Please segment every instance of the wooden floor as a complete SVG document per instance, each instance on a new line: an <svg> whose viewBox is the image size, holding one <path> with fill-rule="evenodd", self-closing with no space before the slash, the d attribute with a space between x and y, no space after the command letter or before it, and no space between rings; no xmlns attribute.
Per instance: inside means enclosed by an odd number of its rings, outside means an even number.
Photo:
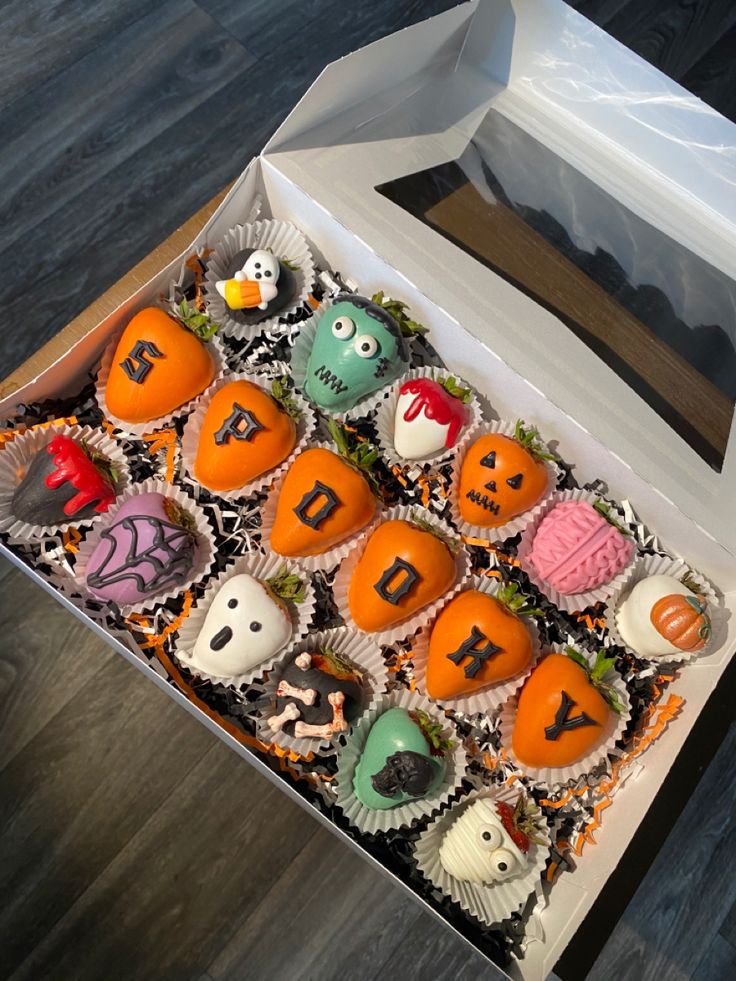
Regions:
<svg viewBox="0 0 736 981"><path fill-rule="evenodd" d="M350 853L7 563L0 566L0 978L189 980L472 979L492 976L482 961ZM0 278L2 375L20 362L236 175L261 145L324 64L379 36L452 5L448 0L165 0L156 4L137 0L6 0L2 6L3 45L0 49L0 214ZM593 969L593 981L717 981L736 977L736 881L731 850L736 823L736 732L731 732ZM573 4L731 118L736 116L736 4L729 0L577 0Z"/></svg>

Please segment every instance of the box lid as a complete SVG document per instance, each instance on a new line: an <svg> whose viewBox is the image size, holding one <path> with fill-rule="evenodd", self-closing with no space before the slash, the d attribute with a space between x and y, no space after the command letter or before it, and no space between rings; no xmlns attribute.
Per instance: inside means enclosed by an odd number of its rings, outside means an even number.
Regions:
<svg viewBox="0 0 736 981"><path fill-rule="evenodd" d="M736 553L736 515L731 505L736 485L736 429L731 425L736 378L727 367L736 348L736 127L558 0L478 0L376 42L328 66L264 148L264 160L317 201L425 294L643 477L720 543ZM448 164L458 165L489 208L498 209L497 184L488 185L488 165L498 169L518 228L520 213L551 214L572 242L571 253L611 258L638 297L653 295L672 322L690 329L684 354L603 289L583 294L600 331L633 332L635 354L610 349L605 333L591 339L585 311L572 326L565 296L558 304L529 284L482 255L465 227L440 234L434 221L420 221L384 189L423 174L435 174ZM717 327L727 360L701 371L696 340ZM697 427L717 429L718 454L700 448ZM669 394L650 390L649 378L676 379ZM578 270L564 257L563 273L574 280ZM528 248L527 266L538 266L535 247Z"/></svg>

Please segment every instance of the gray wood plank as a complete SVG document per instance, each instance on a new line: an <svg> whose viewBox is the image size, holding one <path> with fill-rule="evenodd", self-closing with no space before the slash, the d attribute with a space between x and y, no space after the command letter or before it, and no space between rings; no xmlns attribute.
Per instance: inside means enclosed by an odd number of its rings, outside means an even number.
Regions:
<svg viewBox="0 0 736 981"><path fill-rule="evenodd" d="M678 81L711 47L714 43L736 23L736 4L731 0L708 0L697 2L690 0L640 0L628 5L605 24L606 30L644 58Z"/></svg>
<svg viewBox="0 0 736 981"><path fill-rule="evenodd" d="M725 981L736 977L736 948L717 933L692 977L692 981Z"/></svg>
<svg viewBox="0 0 736 981"><path fill-rule="evenodd" d="M208 974L216 981L238 981L244 977L267 978L271 981L304 981L313 978L349 978L353 981L373 978L377 963L400 942L406 928L422 914L412 901L328 832L322 828L262 897L260 903L207 968Z"/></svg>
<svg viewBox="0 0 736 981"><path fill-rule="evenodd" d="M169 0L149 7L149 13L121 32L112 34L86 56L0 113L0 131L9 135L0 148L0 171L3 175L4 192L0 218L5 248L24 238L31 228L48 218L124 160L140 152L158 133L183 119L252 63L254 58L191 0Z"/></svg>
<svg viewBox="0 0 736 981"><path fill-rule="evenodd" d="M258 58L268 56L274 48L281 46L288 40L301 33L307 23L328 14L332 0L250 0L246 3L241 0L197 0L198 4ZM326 34L330 31L329 20L326 16Z"/></svg>
<svg viewBox="0 0 736 981"><path fill-rule="evenodd" d="M149 0L97 0L93 5L87 0L26 0L22 3L6 3L2 5L3 44L0 48L0 104L5 105L31 91L44 80L59 73L94 49L103 38L119 34L151 8Z"/></svg>
<svg viewBox="0 0 736 981"><path fill-rule="evenodd" d="M655 981L680 981L693 975L719 930L728 910L736 900L736 880L733 875L732 842L736 829L736 724L731 729L698 786L697 792L687 805L589 974L589 981ZM728 920L721 929L725 939L731 940Z"/></svg>
<svg viewBox="0 0 736 981"><path fill-rule="evenodd" d="M132 808L137 826L127 841L119 834L120 851L53 927L45 932L12 978L90 981L108 977L111 962L120 978L198 980L218 950L259 903L264 893L315 833L317 823L224 745L216 741L183 781L156 800L159 806L146 818L137 807ZM165 722L149 741L148 753L158 755L163 769L170 767L180 736ZM98 828L90 837L91 841L105 831ZM116 772L111 779L120 787L120 775ZM141 768L141 760L133 756L135 766ZM126 810L124 800L115 810Z"/></svg>
<svg viewBox="0 0 736 981"><path fill-rule="evenodd" d="M73 617L20 570L3 559L0 571L0 638L0 767L0 771L74 695L110 661L113 652L80 622Z"/></svg>
<svg viewBox="0 0 736 981"><path fill-rule="evenodd" d="M728 118L732 120L736 119L736 27L732 27L680 80L686 88L696 94L707 103Z"/></svg>
<svg viewBox="0 0 736 981"><path fill-rule="evenodd" d="M113 656L0 772L0 923L0 976L7 977L35 948L148 819L171 797L178 784L213 745L214 737L121 658ZM182 809L179 817L188 827L191 819L185 799L176 798ZM67 686L67 676L59 673L55 684ZM43 698L44 689L28 695ZM168 830L175 841L175 827ZM134 933L126 941L134 943Z"/></svg>
<svg viewBox="0 0 736 981"><path fill-rule="evenodd" d="M332 0L331 33L320 19L306 24L301 32L251 68L238 75L183 119L163 131L134 156L128 157L32 228L17 244L0 252L6 274L0 282L0 299L9 322L24 323L24 330L4 333L0 342L8 370L17 365L238 174L266 140L326 63L411 21L453 5L446 0L388 8L388 4L362 5L359 10Z"/></svg>

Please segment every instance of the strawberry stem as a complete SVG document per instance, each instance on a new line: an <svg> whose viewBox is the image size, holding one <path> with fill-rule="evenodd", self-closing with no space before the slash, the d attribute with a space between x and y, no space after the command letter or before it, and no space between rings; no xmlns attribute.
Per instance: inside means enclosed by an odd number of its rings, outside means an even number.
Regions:
<svg viewBox="0 0 736 981"><path fill-rule="evenodd" d="M422 518L412 510L409 522L422 531L432 534L437 538L454 554L459 550L460 544L458 540L442 529Z"/></svg>
<svg viewBox="0 0 736 981"><path fill-rule="evenodd" d="M397 323L401 331L404 336L413 336L425 334L429 330L425 326L409 318L406 313L408 305L402 301L397 300L386 297L383 291L379 291L371 297L371 302L383 308Z"/></svg>
<svg viewBox="0 0 736 981"><path fill-rule="evenodd" d="M89 445L87 439L81 439L81 445L83 450L103 479L114 488L120 476L119 470L108 457L97 449Z"/></svg>
<svg viewBox="0 0 736 981"><path fill-rule="evenodd" d="M416 709L409 712L409 716L421 730L430 746L430 750L434 756L443 756L454 747L454 741L443 736L443 725L435 721L424 711L420 709Z"/></svg>
<svg viewBox="0 0 736 981"><path fill-rule="evenodd" d="M170 307L172 312L179 322L201 340L207 342L214 336L219 329L219 325L208 316L189 304L184 297L179 304L171 303Z"/></svg>
<svg viewBox="0 0 736 981"><path fill-rule="evenodd" d="M266 586L278 597L283 600L289 600L297 604L303 603L305 596L305 586L303 581L298 575L289 573L286 565L283 565L276 575L264 581Z"/></svg>
<svg viewBox="0 0 736 981"><path fill-rule="evenodd" d="M513 614L522 617L537 617L544 616L544 611L540 608L533 606L531 597L521 592L519 584L515 582L507 582L500 585L495 595L495 599L508 609Z"/></svg>
<svg viewBox="0 0 736 981"><path fill-rule="evenodd" d="M292 393L288 385L288 379L285 375L272 381L271 392L273 398L292 419L296 420L300 418L302 414L302 410L296 400L292 397Z"/></svg>
<svg viewBox="0 0 736 981"><path fill-rule="evenodd" d="M623 535L629 537L631 532L619 522L615 516L610 505L598 497L593 504L594 509L602 516Z"/></svg>
<svg viewBox="0 0 736 981"><path fill-rule="evenodd" d="M174 500L169 498L165 498L163 506L168 520L178 525L191 533L195 532L196 524L195 520L191 514Z"/></svg>
<svg viewBox="0 0 736 981"><path fill-rule="evenodd" d="M608 654L605 648L601 648L597 651L595 661L592 668L584 655L569 645L564 648L564 653L578 664L586 673L590 682L606 700L612 710L621 716L624 711L624 706L619 697L617 690L611 684L602 680L614 667L616 656Z"/></svg>
<svg viewBox="0 0 736 981"><path fill-rule="evenodd" d="M523 419L517 419L514 431L514 439L537 460L546 461L559 462L560 458L555 454L551 453L540 441L539 433L536 427L527 428Z"/></svg>

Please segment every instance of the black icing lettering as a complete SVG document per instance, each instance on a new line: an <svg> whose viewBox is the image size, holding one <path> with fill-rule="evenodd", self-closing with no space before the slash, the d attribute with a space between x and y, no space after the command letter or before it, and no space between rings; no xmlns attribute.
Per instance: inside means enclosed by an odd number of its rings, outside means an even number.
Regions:
<svg viewBox="0 0 736 981"><path fill-rule="evenodd" d="M421 578L418 572L412 565L397 556L392 564L382 575L380 579L374 586L380 597L393 605L397 605L401 600Z"/></svg>
<svg viewBox="0 0 736 981"><path fill-rule="evenodd" d="M458 666L467 658L471 659L464 669L465 678L473 679L480 670L483 664L502 649L494 644L478 627L474 625L469 636L456 651L447 655L448 659Z"/></svg>
<svg viewBox="0 0 736 981"><path fill-rule="evenodd" d="M296 515L301 522L314 530L318 530L320 525L326 520L341 503L334 491L317 479L311 490L305 493L300 502L293 510ZM325 499L318 510L309 512L320 499Z"/></svg>
<svg viewBox="0 0 736 981"><path fill-rule="evenodd" d="M544 729L546 739L552 741L556 740L562 732L571 731L578 728L589 726L596 726L600 724L583 712L573 717L569 717L569 712L576 704L565 691L562 691L560 705L556 713L554 723Z"/></svg>
<svg viewBox="0 0 736 981"><path fill-rule="evenodd" d="M145 354L154 359L164 357L152 341L137 340L126 359L119 363L129 380L141 385L153 366L152 363L146 359Z"/></svg>
<svg viewBox="0 0 736 981"><path fill-rule="evenodd" d="M252 440L257 433L265 429L250 410L245 409L236 402L233 405L231 414L227 417L214 435L215 445L223 445L231 438L248 442Z"/></svg>

